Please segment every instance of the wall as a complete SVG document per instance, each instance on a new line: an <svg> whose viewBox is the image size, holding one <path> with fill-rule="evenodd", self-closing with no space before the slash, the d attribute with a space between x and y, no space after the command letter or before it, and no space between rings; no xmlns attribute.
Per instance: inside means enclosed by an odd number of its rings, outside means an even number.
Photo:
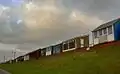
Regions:
<svg viewBox="0 0 120 74"><path fill-rule="evenodd" d="M99 43L102 43L107 42L107 35L102 35L104 36L100 36L99 39Z"/></svg>
<svg viewBox="0 0 120 74"><path fill-rule="evenodd" d="M46 48L42 48L44 49L41 49L40 54L40 56L46 56Z"/></svg>
<svg viewBox="0 0 120 74"><path fill-rule="evenodd" d="M38 59L40 56L40 50L36 50L36 51L29 53L29 58L32 59Z"/></svg>
<svg viewBox="0 0 120 74"><path fill-rule="evenodd" d="M114 26L114 34L115 40L120 40L120 20L118 20L116 24Z"/></svg>
<svg viewBox="0 0 120 74"><path fill-rule="evenodd" d="M58 44L58 45L53 46L53 54L56 54L61 53L62 48L62 44Z"/></svg>
<svg viewBox="0 0 120 74"><path fill-rule="evenodd" d="M76 48L81 48L80 37L76 37L78 38L75 38L75 44L76 42L75 47Z"/></svg>
<svg viewBox="0 0 120 74"><path fill-rule="evenodd" d="M52 46L48 47L46 49L46 56L48 56L52 55Z"/></svg>
<svg viewBox="0 0 120 74"><path fill-rule="evenodd" d="M84 36L80 38L83 39L83 47L89 47L89 36Z"/></svg>
<svg viewBox="0 0 120 74"><path fill-rule="evenodd" d="M24 61L28 61L29 59L29 55L25 55L24 57Z"/></svg>
<svg viewBox="0 0 120 74"><path fill-rule="evenodd" d="M89 32L89 47L92 47L93 45L93 36L92 32Z"/></svg>
<svg viewBox="0 0 120 74"><path fill-rule="evenodd" d="M108 42L116 40L114 38L114 26L112 26L112 34L108 35L107 36L107 40Z"/></svg>
<svg viewBox="0 0 120 74"><path fill-rule="evenodd" d="M99 43L99 38L95 38L93 39L94 45L100 44Z"/></svg>

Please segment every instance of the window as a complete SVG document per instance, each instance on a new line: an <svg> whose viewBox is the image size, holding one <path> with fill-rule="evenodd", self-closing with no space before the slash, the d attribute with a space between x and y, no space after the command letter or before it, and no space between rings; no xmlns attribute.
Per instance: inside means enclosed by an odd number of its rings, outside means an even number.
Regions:
<svg viewBox="0 0 120 74"><path fill-rule="evenodd" d="M105 34L107 34L107 29L105 27L103 30L104 35Z"/></svg>
<svg viewBox="0 0 120 74"><path fill-rule="evenodd" d="M112 26L111 26L109 27L108 28L108 34L112 34Z"/></svg>
<svg viewBox="0 0 120 74"><path fill-rule="evenodd" d="M99 34L101 37L102 33L102 30L99 30Z"/></svg>
<svg viewBox="0 0 120 74"><path fill-rule="evenodd" d="M51 47L49 47L45 50L48 52L52 51L51 50Z"/></svg>
<svg viewBox="0 0 120 74"><path fill-rule="evenodd" d="M64 50L67 50L68 48L68 44L66 43L62 46L64 46Z"/></svg>
<svg viewBox="0 0 120 74"><path fill-rule="evenodd" d="M41 50L41 56L44 56L45 54L45 49L43 50Z"/></svg>
<svg viewBox="0 0 120 74"><path fill-rule="evenodd" d="M69 49L75 48L75 40L71 41L69 43Z"/></svg>
<svg viewBox="0 0 120 74"><path fill-rule="evenodd" d="M94 38L97 38L97 31L95 31L94 34Z"/></svg>

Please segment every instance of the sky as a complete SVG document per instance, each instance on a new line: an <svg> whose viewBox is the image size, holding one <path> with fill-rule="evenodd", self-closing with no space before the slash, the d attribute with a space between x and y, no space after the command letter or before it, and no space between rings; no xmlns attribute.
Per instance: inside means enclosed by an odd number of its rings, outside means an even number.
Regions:
<svg viewBox="0 0 120 74"><path fill-rule="evenodd" d="M119 18L120 12L119 6L120 8L120 1L118 0L0 0L0 42L2 47L0 47L0 50L3 51L9 51L14 49L21 50L18 52L31 51L41 47L49 46L49 45L58 43L62 41L76 36L80 36L81 34L85 34L92 30L103 23L114 19Z"/></svg>

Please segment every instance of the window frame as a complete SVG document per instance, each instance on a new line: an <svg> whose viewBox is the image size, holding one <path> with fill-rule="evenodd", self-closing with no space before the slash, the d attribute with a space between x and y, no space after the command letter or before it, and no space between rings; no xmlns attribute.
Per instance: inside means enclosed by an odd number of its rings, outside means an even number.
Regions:
<svg viewBox="0 0 120 74"><path fill-rule="evenodd" d="M103 34L106 35L107 33L107 28L104 28L103 30Z"/></svg>
<svg viewBox="0 0 120 74"><path fill-rule="evenodd" d="M94 33L93 31L94 38L97 38L98 37L97 32L96 30Z"/></svg>
<svg viewBox="0 0 120 74"><path fill-rule="evenodd" d="M112 26L109 26L108 29L108 35L112 34L113 33L113 29Z"/></svg>
<svg viewBox="0 0 120 74"><path fill-rule="evenodd" d="M101 28L99 31L99 36L102 36L103 35L102 30Z"/></svg>

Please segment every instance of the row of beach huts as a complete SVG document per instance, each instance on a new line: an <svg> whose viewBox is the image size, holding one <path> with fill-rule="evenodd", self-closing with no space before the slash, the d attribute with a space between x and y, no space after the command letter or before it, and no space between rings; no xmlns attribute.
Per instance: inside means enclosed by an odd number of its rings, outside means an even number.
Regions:
<svg viewBox="0 0 120 74"><path fill-rule="evenodd" d="M62 53L69 51L75 50L77 49L81 50L79 49L85 48L87 50L91 49L89 48L94 46L95 46L95 45L107 42L110 42L120 40L120 18L119 18L117 19L116 19L101 25L89 33L90 34L83 35L69 39L58 44L49 46L47 47L38 49L34 51L28 53L24 55L18 57L13 60L7 61L7 63L18 62L27 61L33 59L39 59L40 57L49 56Z"/></svg>

